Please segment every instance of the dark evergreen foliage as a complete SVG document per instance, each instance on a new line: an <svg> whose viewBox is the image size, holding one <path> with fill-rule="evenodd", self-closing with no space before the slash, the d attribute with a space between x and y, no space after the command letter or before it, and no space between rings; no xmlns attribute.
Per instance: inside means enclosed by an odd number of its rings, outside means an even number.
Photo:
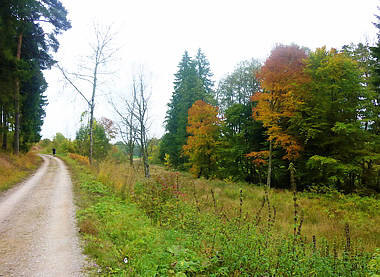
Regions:
<svg viewBox="0 0 380 277"><path fill-rule="evenodd" d="M255 166L252 162L246 155L254 150L259 151L266 147L266 138L263 127L261 122L255 121L252 118L252 103L243 104L233 104L224 112L224 124L222 130L222 146L220 149L222 161L221 163L220 174L225 178L233 178L239 180L244 180L251 183L262 183L265 177L262 168Z"/></svg>
<svg viewBox="0 0 380 277"><path fill-rule="evenodd" d="M223 146L220 148L222 163L221 161L220 173L223 178L231 178L243 180L253 183L261 183L264 179L264 171L259 167L254 165L250 159L246 155L253 151L259 151L266 147L266 138L263 127L261 122L253 120L252 113L253 104L250 99L253 93L260 90L259 83L255 76L260 67L259 61L253 60L240 62L233 72L220 81L217 91L217 98L224 120L221 137Z"/></svg>
<svg viewBox="0 0 380 277"><path fill-rule="evenodd" d="M380 15L376 15L378 22L374 23L374 24L378 30L377 36L378 40L375 46L370 48L372 57L373 57L374 62L373 63L373 67L372 84L374 87L374 91L375 91L373 99L374 110L373 119L373 125L372 130L376 135L380 135Z"/></svg>
<svg viewBox="0 0 380 277"><path fill-rule="evenodd" d="M213 83L211 79L212 74L211 74L208 61L202 52L199 49L195 61L190 56L186 50L178 66L178 72L175 74L174 89L170 103L169 102L165 122L166 134L163 136L160 149L160 160L164 160L165 154L169 154L171 164L176 167L183 167L186 162L186 158L182 154L182 148L186 141L186 127L188 118L188 110L196 100L202 100L209 103L213 101Z"/></svg>
<svg viewBox="0 0 380 277"><path fill-rule="evenodd" d="M32 143L39 141L41 128L45 114L44 107L47 103L43 94L47 87L42 70L49 69L55 62L50 51L57 51L59 46L57 35L70 28L72 24L66 19L67 12L59 0L3 0L0 4L0 88L1 141L3 149L10 149L8 140L15 129L21 131L13 139L12 143L18 145L14 149L18 151L19 147L26 152ZM49 25L49 32L43 28L41 24Z"/></svg>

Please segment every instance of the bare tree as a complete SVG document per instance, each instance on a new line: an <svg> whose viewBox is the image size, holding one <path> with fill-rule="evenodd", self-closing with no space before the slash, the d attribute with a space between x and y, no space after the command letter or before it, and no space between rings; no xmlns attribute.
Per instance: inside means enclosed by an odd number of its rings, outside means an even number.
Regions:
<svg viewBox="0 0 380 277"><path fill-rule="evenodd" d="M121 121L118 125L119 132L123 141L126 145L129 158L129 163L133 168L133 156L135 145L137 138L137 123L134 116L135 104L135 99L134 97L130 100L126 99L128 98L123 98L121 102L123 103L123 108L118 108L116 104L112 102L112 106L121 119Z"/></svg>
<svg viewBox="0 0 380 277"><path fill-rule="evenodd" d="M150 98L150 94L146 90L146 86L143 72L141 71L138 77L138 81L134 80L133 89L134 96L136 104L136 107L134 115L138 123L138 127L137 132L140 145L145 177L148 178L150 177L150 172L148 160L148 140L147 136L148 128L148 103Z"/></svg>
<svg viewBox="0 0 380 277"><path fill-rule="evenodd" d="M91 50L91 54L87 57L88 65L80 66L83 72L69 73L58 64L56 65L62 73L67 82L78 92L87 103L89 107L90 115L89 126L90 143L89 160L91 164L93 161L93 134L94 114L96 94L99 82L99 75L110 74L101 70L112 59L117 50L112 46L114 34L112 33L111 26L103 27L103 28L98 25L94 24L94 30L95 38L94 42L90 43ZM91 84L91 92L90 97L88 97L89 93L79 87L75 80L81 80Z"/></svg>
<svg viewBox="0 0 380 277"><path fill-rule="evenodd" d="M142 69L138 76L133 79L131 91L132 93L131 97L124 97L123 102L125 107L123 111L121 111L113 104L115 110L121 118L123 129L121 127L121 134L124 141L127 145L130 156L130 164L133 165L133 150L136 141L140 147L145 177L150 178L150 172L148 158L148 119L149 121L148 112L148 103L150 98L150 94L147 91L144 75Z"/></svg>

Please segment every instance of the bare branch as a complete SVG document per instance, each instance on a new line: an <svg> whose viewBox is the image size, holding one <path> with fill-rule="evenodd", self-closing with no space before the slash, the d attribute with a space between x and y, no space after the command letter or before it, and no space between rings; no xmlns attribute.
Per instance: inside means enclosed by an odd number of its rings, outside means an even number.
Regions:
<svg viewBox="0 0 380 277"><path fill-rule="evenodd" d="M101 26L94 23L93 27L95 38L93 42L90 42L91 55L87 56L87 60L85 65L80 65L80 70L84 72L76 73L70 73L78 79L87 82L92 86L90 100L84 94L72 80L69 75L61 66L57 65L64 77L70 84L87 102L90 108L90 146L89 161L92 162L93 150L93 133L94 115L95 101L99 85L101 84L99 77L107 72L101 72L102 69L116 53L119 50L112 47L114 35L111 31L111 26L101 28Z"/></svg>
<svg viewBox="0 0 380 277"><path fill-rule="evenodd" d="M79 88L75 85L67 75L63 68L57 63L56 65L59 70L60 70L64 77L71 85L85 100L88 104L90 107L91 105L90 101L86 98Z"/></svg>

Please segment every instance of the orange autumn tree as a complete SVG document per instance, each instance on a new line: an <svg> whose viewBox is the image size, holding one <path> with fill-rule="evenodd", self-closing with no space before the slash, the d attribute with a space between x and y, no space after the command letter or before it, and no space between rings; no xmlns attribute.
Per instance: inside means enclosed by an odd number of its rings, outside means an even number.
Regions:
<svg viewBox="0 0 380 277"><path fill-rule="evenodd" d="M191 172L199 177L202 176L209 178L216 169L218 139L220 128L220 120L218 117L218 108L208 104L201 100L197 100L188 111L188 125L186 129L188 134L187 143L183 146L184 154L189 157L189 161L191 165Z"/></svg>
<svg viewBox="0 0 380 277"><path fill-rule="evenodd" d="M287 46L279 45L272 50L271 54L257 75L262 87L263 91L257 92L252 96L252 100L256 105L253 110L253 115L256 120L262 121L267 130L269 145L269 152L265 151L261 157L265 154L268 156L268 165L267 186L270 187L271 183L272 157L273 146L279 146L285 150L286 154L283 158L291 161L297 158L302 148L294 136L292 136L288 129L290 124L290 120L294 115L301 101L302 97L298 88L300 84L305 82L308 79L304 73L304 61L307 57L306 51L298 46L294 45ZM260 152L253 152L247 155L253 158L260 157Z"/></svg>

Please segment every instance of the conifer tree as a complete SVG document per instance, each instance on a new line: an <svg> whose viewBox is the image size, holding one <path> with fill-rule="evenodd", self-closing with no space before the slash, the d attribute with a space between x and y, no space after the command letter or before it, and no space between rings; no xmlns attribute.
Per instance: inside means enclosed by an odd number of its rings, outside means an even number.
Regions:
<svg viewBox="0 0 380 277"><path fill-rule="evenodd" d="M201 82L203 87L206 92L209 99L205 99L211 102L211 98L212 100L214 96L213 86L214 88L214 81L212 81L213 74L211 73L210 66L209 62L206 57L203 53L199 47L195 60L195 67L199 78Z"/></svg>
<svg viewBox="0 0 380 277"><path fill-rule="evenodd" d="M380 133L380 15L376 15L378 22L374 24L378 30L377 36L378 40L375 46L370 48L371 49L371 53L374 60L372 83L374 87L375 91L374 99L373 100L374 110L374 114L373 118L374 120L373 124L372 131L374 134L379 135Z"/></svg>
<svg viewBox="0 0 380 277"><path fill-rule="evenodd" d="M42 123L41 118L42 114L39 110L40 118L34 120L33 124L27 123L23 124L22 120L30 120L34 117L28 118L27 114L22 115L24 101L30 101L27 103L40 103L35 107L38 111L44 104L42 97L42 93L46 87L41 70L50 68L55 62L49 51L57 51L59 44L56 36L71 27L70 22L66 19L67 13L59 0L21 0L17 1L3 0L0 5L0 33L2 42L0 42L0 56L4 58L4 63L0 64L1 67L0 72L8 72L5 78L0 81L3 85L7 85L3 89L7 96L0 100L2 109L3 143L4 145L4 134L8 131L9 123L13 123L14 136L13 141L13 145L14 153L18 153L20 148L20 140L27 142L29 135L22 136L23 126L36 126L35 131L39 132ZM35 97L38 95L39 101L34 101L27 99L30 96ZM50 33L42 28L41 21L45 26L49 25Z"/></svg>
<svg viewBox="0 0 380 277"><path fill-rule="evenodd" d="M177 73L175 74L174 89L170 103L168 105L168 109L165 122L166 126L166 133L163 137L160 149L160 157L163 161L166 153L169 155L171 164L176 167L182 166L186 161L186 157L182 155L182 148L185 144L187 135L186 130L189 109L196 100L202 100L207 102L212 101L212 82L210 78L212 75L210 71L208 61L199 49L197 59L193 60L189 55L187 51L185 51L179 64Z"/></svg>

